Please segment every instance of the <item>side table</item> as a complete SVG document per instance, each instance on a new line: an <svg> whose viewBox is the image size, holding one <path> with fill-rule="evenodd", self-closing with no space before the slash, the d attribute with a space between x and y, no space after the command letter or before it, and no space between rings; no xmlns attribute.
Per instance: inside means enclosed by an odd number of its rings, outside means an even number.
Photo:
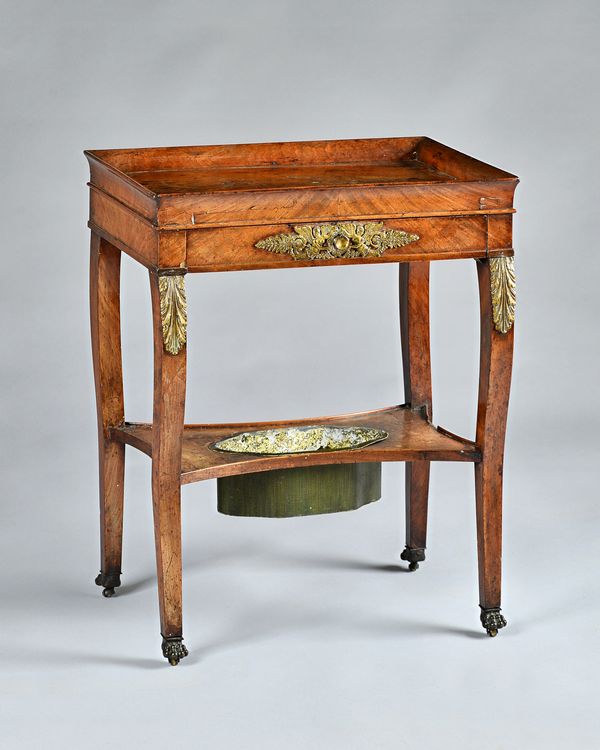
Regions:
<svg viewBox="0 0 600 750"><path fill-rule="evenodd" d="M491 637L507 624L501 612L502 479L505 432L512 366L515 284L512 233L513 197L518 178L425 137L196 147L176 147L85 151L90 166L91 292L91 328L99 433L101 570L95 582L111 597L121 580L125 444L133 446L151 457L157 571L163 656L173 665L186 655L182 627L182 558L180 485L216 477L219 482L219 508L225 512L253 515L286 515L347 509L378 498L380 489L374 465L384 461L406 461L406 546L401 556L414 571L425 558L430 461L466 461L474 463L481 623ZM187 273L398 262L400 330L403 356L404 404L372 412L281 423L225 424L184 424L187 312L184 280ZM481 332L478 410L474 442L433 425L429 329L429 262L446 259L475 259L479 283ZM149 269L154 329L154 400L152 425L125 421L120 337L120 258L123 251ZM219 451L218 442L242 432L294 430L304 436L309 426L328 428L379 430L385 440L338 448L268 454ZM292 511L286 504L292 476L304 508ZM281 486L285 495L266 511L265 498L276 493ZM351 495L329 504L342 485L351 489Z"/></svg>

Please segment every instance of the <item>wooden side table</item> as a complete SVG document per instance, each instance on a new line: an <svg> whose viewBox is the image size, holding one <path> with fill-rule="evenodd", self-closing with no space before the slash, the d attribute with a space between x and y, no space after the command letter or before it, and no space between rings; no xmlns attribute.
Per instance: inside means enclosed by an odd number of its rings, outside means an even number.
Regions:
<svg viewBox="0 0 600 750"><path fill-rule="evenodd" d="M99 431L101 547L101 572L95 581L109 597L120 584L121 570L125 444L133 446L151 457L157 570L163 655L174 665L187 654L182 637L182 561L180 487L184 483L298 468L406 460L406 547L401 556L414 571L425 558L429 470L431 461L472 461L475 473L481 623L491 636L507 624L500 610L502 481L504 442L512 363L515 286L512 241L513 197L518 178L425 137L341 141L86 151L90 166L91 292L91 326ZM284 426L280 424L184 424L187 313L184 281L185 273L399 262L400 331L403 353L405 404L367 413L292 422L285 425L376 426L387 432L388 439L359 448L271 456L215 451L214 442L238 432ZM481 331L479 394L475 441L465 439L433 425L429 333L429 260L476 259L480 293ZM123 251L149 269L154 326L154 403L152 424L125 422L120 341L120 256Z"/></svg>

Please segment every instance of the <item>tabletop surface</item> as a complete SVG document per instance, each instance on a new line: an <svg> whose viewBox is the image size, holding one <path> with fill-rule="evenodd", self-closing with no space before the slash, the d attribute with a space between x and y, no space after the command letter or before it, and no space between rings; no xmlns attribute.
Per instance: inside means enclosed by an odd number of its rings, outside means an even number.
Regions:
<svg viewBox="0 0 600 750"><path fill-rule="evenodd" d="M513 175L474 159L425 137L252 144L215 146L169 147L85 151L91 162L97 162L131 182L149 195L158 196L285 190L347 188L363 186L393 186L481 181L516 180Z"/></svg>
<svg viewBox="0 0 600 750"><path fill-rule="evenodd" d="M394 164L364 164L287 166L255 167L204 168L183 170L153 170L128 172L129 176L155 194L203 193L276 190L290 188L344 187L374 185L442 182L451 181L455 178L415 160L404 160Z"/></svg>

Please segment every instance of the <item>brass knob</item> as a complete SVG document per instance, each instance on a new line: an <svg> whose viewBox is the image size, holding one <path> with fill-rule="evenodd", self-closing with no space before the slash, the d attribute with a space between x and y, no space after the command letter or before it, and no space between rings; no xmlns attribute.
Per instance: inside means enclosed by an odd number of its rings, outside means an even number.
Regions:
<svg viewBox="0 0 600 750"><path fill-rule="evenodd" d="M344 235L339 234L335 236L332 241L335 248L339 251L343 251L347 250L350 244L350 239Z"/></svg>

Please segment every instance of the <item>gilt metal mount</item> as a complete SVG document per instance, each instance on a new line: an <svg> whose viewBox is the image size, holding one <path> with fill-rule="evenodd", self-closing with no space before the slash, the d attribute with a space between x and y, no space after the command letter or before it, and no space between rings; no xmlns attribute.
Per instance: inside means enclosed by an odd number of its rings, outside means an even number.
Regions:
<svg viewBox="0 0 600 750"><path fill-rule="evenodd" d="M418 240L420 236L400 230L384 228L383 222L345 222L333 224L308 224L295 226L293 232L281 233L264 238L256 243L256 248L279 254L289 254L296 260L317 260L338 258L377 257L381 256L385 250L401 247Z"/></svg>
<svg viewBox="0 0 600 750"><path fill-rule="evenodd" d="M184 281L185 270L176 269L172 271L159 273L160 312L164 347L167 352L174 355L178 354L186 342L187 334L187 306Z"/></svg>
<svg viewBox="0 0 600 750"><path fill-rule="evenodd" d="M514 257L498 257L489 259L490 267L490 276L493 320L494 326L499 333L507 333L513 325L515 317L516 293L516 280L514 262Z"/></svg>
<svg viewBox="0 0 600 750"><path fill-rule="evenodd" d="M507 623L505 617L501 614L501 610L499 607L493 608L481 608L480 620L483 627L491 637L495 637L501 628L506 627Z"/></svg>
<svg viewBox="0 0 600 750"><path fill-rule="evenodd" d="M373 427L347 426L310 425L306 426L291 426L239 433L219 440L212 447L218 450L227 452L270 455L336 451L360 448L384 440L388 437L388 433L384 430Z"/></svg>
<svg viewBox="0 0 600 750"><path fill-rule="evenodd" d="M162 651L163 655L169 662L172 666L176 666L182 658L188 657L188 651L183 642L183 637L163 637L162 644Z"/></svg>
<svg viewBox="0 0 600 750"><path fill-rule="evenodd" d="M400 555L400 559L409 562L409 569L411 572L417 570L419 567L419 563L425 561L425 548L411 548L407 546Z"/></svg>

